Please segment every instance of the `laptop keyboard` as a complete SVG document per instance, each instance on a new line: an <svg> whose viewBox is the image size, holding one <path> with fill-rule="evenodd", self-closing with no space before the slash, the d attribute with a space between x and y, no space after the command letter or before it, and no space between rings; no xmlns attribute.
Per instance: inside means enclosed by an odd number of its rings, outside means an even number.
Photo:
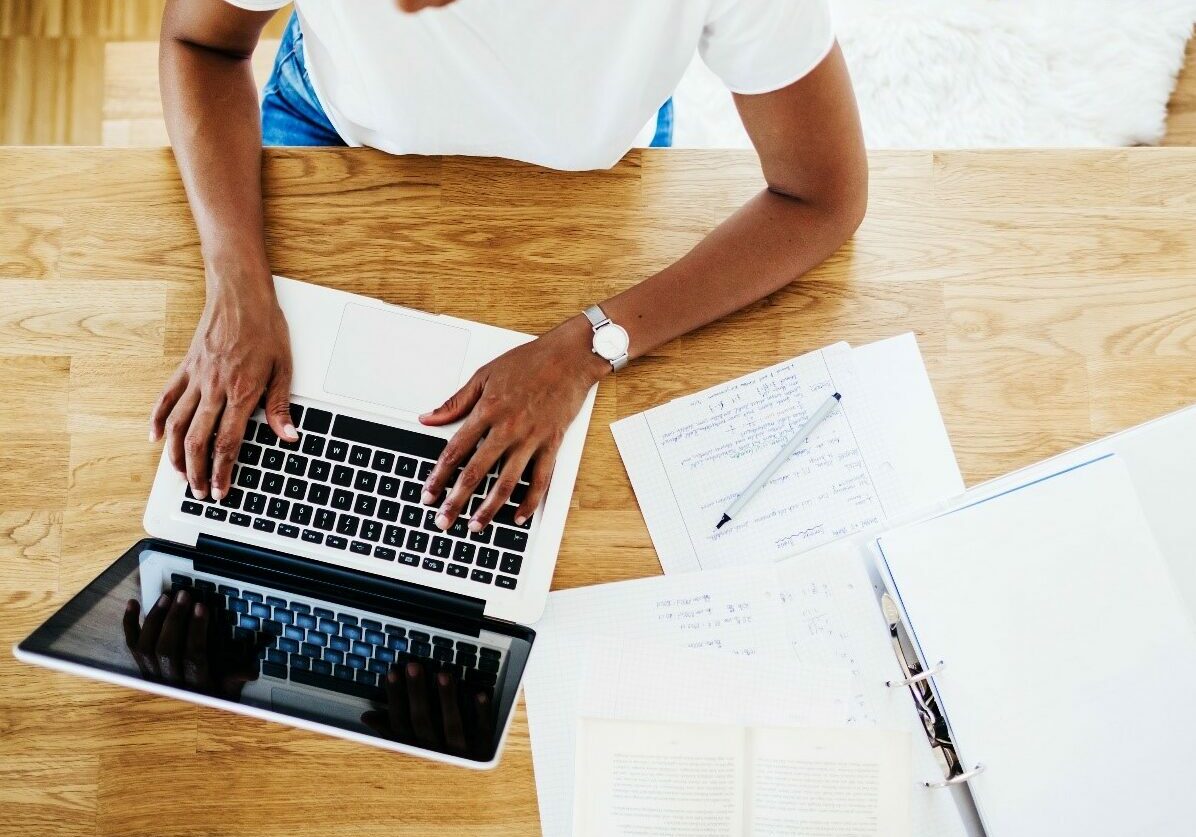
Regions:
<svg viewBox="0 0 1196 837"><path fill-rule="evenodd" d="M171 573L172 590L189 589L221 615L234 638L252 641L259 650L261 675L385 703L384 677L392 665L401 666L415 659L433 671L450 673L460 681L494 687L501 667L502 651L482 645L475 639L463 640L406 625L336 611L323 604L283 598L272 592L220 584L179 573Z"/></svg>
<svg viewBox="0 0 1196 837"><path fill-rule="evenodd" d="M515 589L528 543L530 518L521 526L514 523L516 509L530 487L526 470L510 499L480 533L470 533L466 525L497 478L497 465L480 485L451 529L442 532L434 523L438 508L421 504L422 486L447 442L443 439L294 403L290 409L300 439L284 443L268 426L260 409L248 423L228 494L221 501L195 499L188 486L180 511L235 527L250 528L333 550L380 559L505 589Z"/></svg>

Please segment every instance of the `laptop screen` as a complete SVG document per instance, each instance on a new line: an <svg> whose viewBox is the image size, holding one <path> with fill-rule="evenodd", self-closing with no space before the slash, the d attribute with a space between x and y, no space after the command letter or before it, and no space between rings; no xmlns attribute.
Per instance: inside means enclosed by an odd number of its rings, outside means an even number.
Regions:
<svg viewBox="0 0 1196 837"><path fill-rule="evenodd" d="M483 619L479 630L463 633L416 622L393 613L382 613L197 570L186 552L161 542L143 541L115 562L19 645L21 650L136 680L147 680L181 693L197 692L223 702L248 705L295 718L477 762L493 760L513 706L534 635L526 629Z"/></svg>

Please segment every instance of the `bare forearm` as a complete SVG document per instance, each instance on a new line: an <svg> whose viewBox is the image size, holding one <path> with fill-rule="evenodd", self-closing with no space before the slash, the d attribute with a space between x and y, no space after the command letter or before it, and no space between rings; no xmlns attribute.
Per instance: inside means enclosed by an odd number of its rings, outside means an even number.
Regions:
<svg viewBox="0 0 1196 837"><path fill-rule="evenodd" d="M223 283L237 286L230 290L272 294L264 237L261 183L261 132L257 98L249 57L231 55L163 35L161 47L160 80L167 127L199 234L210 290Z"/></svg>
<svg viewBox="0 0 1196 837"><path fill-rule="evenodd" d="M632 358L638 357L682 335L740 309L787 285L831 255L856 228L863 207L850 202L824 207L766 190L752 199L676 263L602 304L605 313L629 331Z"/></svg>

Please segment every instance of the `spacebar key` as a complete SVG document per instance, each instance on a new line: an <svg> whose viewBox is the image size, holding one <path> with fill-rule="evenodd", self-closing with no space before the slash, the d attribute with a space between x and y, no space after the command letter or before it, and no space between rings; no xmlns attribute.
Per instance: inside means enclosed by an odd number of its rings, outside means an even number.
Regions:
<svg viewBox="0 0 1196 837"><path fill-rule="evenodd" d="M291 682L309 685L352 696L380 702L386 702L384 689L353 681L344 680L330 676L318 674L305 669L291 668L290 673Z"/></svg>
<svg viewBox="0 0 1196 837"><path fill-rule="evenodd" d="M331 432L332 436L350 441L434 460L438 459L447 443L443 438L409 431L366 420L343 415L338 415L335 419Z"/></svg>

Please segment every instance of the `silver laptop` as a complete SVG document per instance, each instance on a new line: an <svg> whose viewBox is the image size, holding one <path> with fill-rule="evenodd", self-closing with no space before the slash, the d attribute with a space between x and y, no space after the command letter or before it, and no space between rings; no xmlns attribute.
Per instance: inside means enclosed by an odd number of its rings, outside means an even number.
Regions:
<svg viewBox="0 0 1196 837"><path fill-rule="evenodd" d="M531 337L491 326L391 306L376 300L276 277L276 291L290 327L294 361L292 413L300 439L283 444L256 413L246 431L228 495L219 502L196 499L163 455L143 520L150 537L136 545L15 649L21 659L474 768L496 765L535 633L528 627L544 609L595 393L593 389L565 435L548 492L532 518L519 527L510 502L482 532L470 533L466 523L495 476L489 477L457 524L445 533L433 524L435 509L420 504L422 483L456 427L426 428L415 417L442 403L483 364Z"/></svg>

